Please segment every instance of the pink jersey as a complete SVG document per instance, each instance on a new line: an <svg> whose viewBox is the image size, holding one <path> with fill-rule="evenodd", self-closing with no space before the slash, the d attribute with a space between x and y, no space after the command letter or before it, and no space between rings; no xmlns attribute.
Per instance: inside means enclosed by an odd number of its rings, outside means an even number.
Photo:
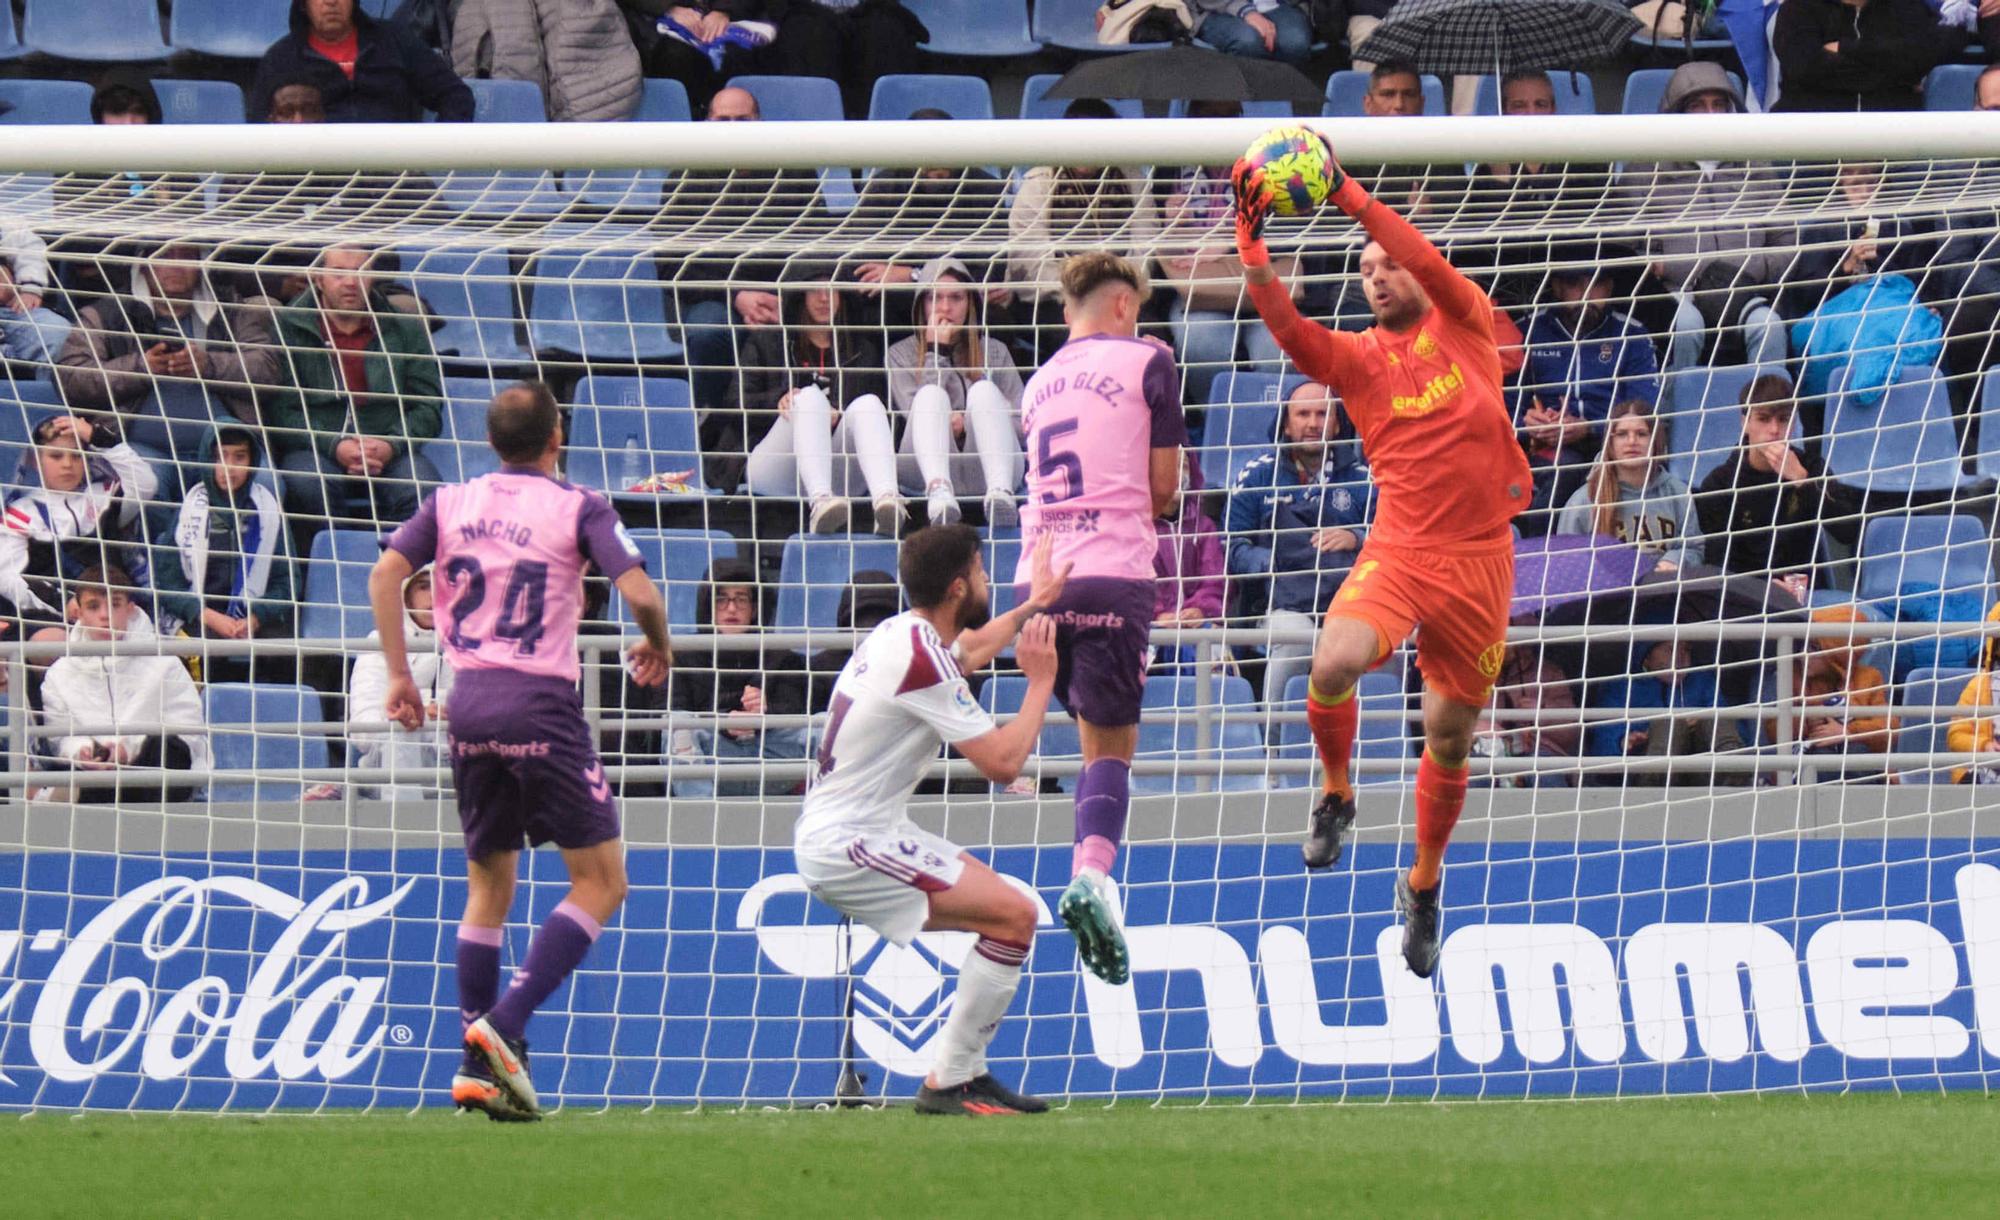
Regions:
<svg viewBox="0 0 2000 1220"><path fill-rule="evenodd" d="M1033 551L1043 531L1054 534L1053 563L1074 562L1073 576L1153 580L1157 545L1150 482L1150 451L1183 445L1188 437L1178 395L1179 380L1169 347L1151 339L1096 335L1069 341L1028 381L1023 398L1029 458L1028 495L1022 513L1022 548L1014 580L1024 584L1031 576Z"/></svg>
<svg viewBox="0 0 2000 1220"><path fill-rule="evenodd" d="M419 567L434 562L436 628L455 670L497 670L577 681L581 672L575 643L582 613L584 568L591 564L613 581L642 561L605 496L529 469L510 467L463 484L446 486L431 494L414 517L395 532L387 544Z"/></svg>

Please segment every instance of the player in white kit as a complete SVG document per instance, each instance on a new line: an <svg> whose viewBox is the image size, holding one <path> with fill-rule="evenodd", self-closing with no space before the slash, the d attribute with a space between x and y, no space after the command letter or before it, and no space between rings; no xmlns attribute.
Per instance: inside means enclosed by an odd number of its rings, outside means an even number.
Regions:
<svg viewBox="0 0 2000 1220"><path fill-rule="evenodd" d="M836 680L813 783L795 827L795 865L816 897L901 946L923 931L970 931L979 938L962 965L953 1009L939 1038L938 1060L915 1098L917 1111L938 1114L989 1115L1046 1111L1046 1102L1002 1086L987 1070L984 1052L1014 996L1037 923L1036 904L985 864L909 819L906 804L943 743L951 746L996 784L1017 778L1038 737L1056 679L1055 625L1039 612L1059 596L1067 570L1053 572L1047 543L1036 549L1029 596L1012 611L988 623L989 587L975 530L955 524L921 529L902 542L898 568L911 610L882 622L857 648ZM1029 686L1015 720L1001 728L976 701L963 674L981 668L1019 635L1015 656Z"/></svg>

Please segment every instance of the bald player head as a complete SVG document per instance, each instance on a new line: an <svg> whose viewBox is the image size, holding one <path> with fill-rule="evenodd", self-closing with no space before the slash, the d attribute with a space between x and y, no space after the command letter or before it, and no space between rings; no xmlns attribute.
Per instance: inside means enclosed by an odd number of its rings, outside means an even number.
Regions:
<svg viewBox="0 0 2000 1220"><path fill-rule="evenodd" d="M560 413L555 397L546 385L537 381L517 383L502 390L489 404L487 424L489 442L500 458L510 465L535 467L546 473L554 473L563 443Z"/></svg>

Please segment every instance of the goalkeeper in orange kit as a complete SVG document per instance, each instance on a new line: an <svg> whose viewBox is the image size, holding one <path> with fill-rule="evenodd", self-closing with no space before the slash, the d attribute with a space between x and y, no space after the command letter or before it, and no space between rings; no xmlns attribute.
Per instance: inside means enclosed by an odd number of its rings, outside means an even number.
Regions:
<svg viewBox="0 0 2000 1220"><path fill-rule="evenodd" d="M1259 168L1239 160L1234 171L1236 236L1249 296L1280 345L1302 373L1337 390L1360 436L1376 489L1376 521L1350 573L1328 609L1312 660L1307 716L1324 772L1324 791L1313 811L1304 857L1309 868L1336 863L1356 815L1348 764L1357 729L1356 683L1414 631L1422 676L1425 749L1416 780L1416 862L1397 882L1396 907L1404 918L1403 954L1412 972L1426 978L1434 971L1439 950L1439 896L1443 851L1464 804L1474 724L1501 669L1513 580L1512 519L1530 503L1532 478L1503 400L1493 304L1481 289L1454 268L1424 236L1342 172L1328 147L1325 153L1333 189L1328 200L1362 225L1371 239L1361 257L1359 275L1376 325L1360 333L1334 331L1302 318L1273 268L1262 234L1272 200Z"/></svg>

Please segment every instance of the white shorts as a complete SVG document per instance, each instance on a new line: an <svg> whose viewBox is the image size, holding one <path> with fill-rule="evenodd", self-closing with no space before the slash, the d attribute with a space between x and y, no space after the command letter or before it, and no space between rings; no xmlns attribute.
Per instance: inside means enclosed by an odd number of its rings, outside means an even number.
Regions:
<svg viewBox="0 0 2000 1220"><path fill-rule="evenodd" d="M839 853L799 850L795 865L811 892L829 905L900 946L908 946L929 919L929 895L953 887L965 869L958 846L907 821L894 830L857 836Z"/></svg>

